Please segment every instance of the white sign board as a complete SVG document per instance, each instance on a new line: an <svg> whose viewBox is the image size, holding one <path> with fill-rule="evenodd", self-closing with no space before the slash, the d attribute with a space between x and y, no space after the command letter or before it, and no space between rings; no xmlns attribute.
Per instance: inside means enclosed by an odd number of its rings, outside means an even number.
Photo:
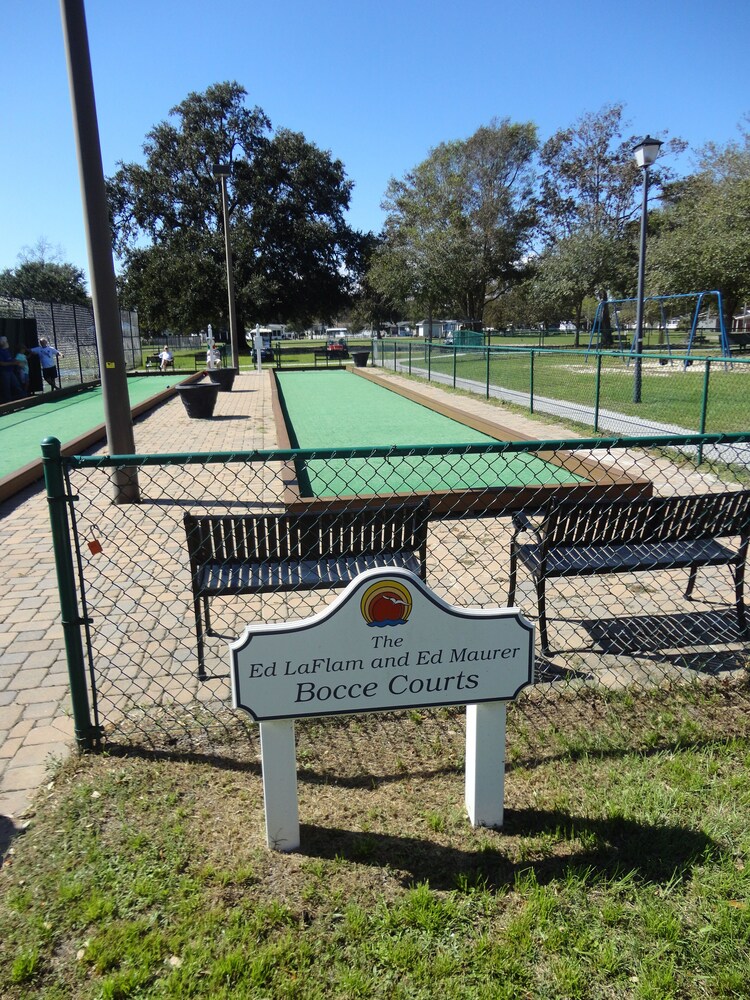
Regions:
<svg viewBox="0 0 750 1000"><path fill-rule="evenodd" d="M290 851L298 846L298 829L293 718L467 704L467 805L473 824L502 825L505 701L515 698L522 688L533 682L534 628L516 609L459 608L447 604L413 573L395 568L371 570L357 577L326 610L306 620L250 625L230 649L233 706L246 711L261 724L266 822L269 845Z"/></svg>
<svg viewBox="0 0 750 1000"><path fill-rule="evenodd" d="M256 721L473 703L513 699L532 680L533 663L533 626L515 609L481 609L453 607L438 598L420 579L406 570L371 570L358 577L324 612L304 620L248 626L241 638L230 646L234 707L244 708Z"/></svg>

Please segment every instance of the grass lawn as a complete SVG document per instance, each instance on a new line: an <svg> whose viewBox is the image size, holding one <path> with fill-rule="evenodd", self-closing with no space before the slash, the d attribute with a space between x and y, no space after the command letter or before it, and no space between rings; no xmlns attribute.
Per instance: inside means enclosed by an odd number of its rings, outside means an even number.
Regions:
<svg viewBox="0 0 750 1000"><path fill-rule="evenodd" d="M606 357L602 363L600 407L662 423L675 424L690 430L699 431L704 387L704 365L698 358L687 370L678 362L662 366L652 359L645 360L642 371L642 401L638 404L633 403L634 366L614 357ZM551 352L534 356L534 396L545 396L593 407L595 402L596 363L592 354L587 364L584 353L557 354ZM732 367L716 362L712 363L709 381L706 429L707 433L745 431L750 427L750 366L736 361ZM490 362L490 383L501 387L527 393L530 388L530 365L528 353L493 353ZM457 379L472 379L485 387L487 376L486 353L458 352L454 361ZM453 352L433 352L431 369L452 375L454 370ZM423 351L413 350L413 364L423 366Z"/></svg>
<svg viewBox="0 0 750 1000"><path fill-rule="evenodd" d="M537 692L510 710L505 828L471 830L463 810L463 714L455 710L308 722L297 726L302 850L285 856L265 849L258 749L253 727L230 724L225 743L203 756L177 746L155 746L71 760L58 770L40 794L29 826L0 871L0 976L5 1000L92 998L502 998L746 998L750 933L750 687L744 677L634 695L570 692L557 698Z"/></svg>

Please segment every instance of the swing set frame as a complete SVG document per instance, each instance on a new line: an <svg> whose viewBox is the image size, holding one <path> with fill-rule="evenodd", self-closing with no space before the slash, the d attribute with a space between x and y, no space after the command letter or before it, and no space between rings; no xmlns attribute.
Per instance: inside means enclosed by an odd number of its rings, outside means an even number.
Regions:
<svg viewBox="0 0 750 1000"><path fill-rule="evenodd" d="M731 352L723 315L723 306L721 292L716 290L698 292L644 297L644 303L659 302L661 322L658 328L664 332L666 341L666 352L671 356L672 350L669 340L669 330L666 320L664 303L671 301L692 298L697 300L692 316L686 351L681 352L684 367L688 367L690 357L696 338L700 311L706 297L711 295L716 297L720 334L721 357L731 358ZM605 306L612 307L616 328L619 353L625 358L625 351L623 347L623 329L620 324L619 306L638 302L636 298L608 299L599 301L591 329L586 356L593 350L601 349L602 323ZM629 362L636 352L637 331L634 331L627 357Z"/></svg>

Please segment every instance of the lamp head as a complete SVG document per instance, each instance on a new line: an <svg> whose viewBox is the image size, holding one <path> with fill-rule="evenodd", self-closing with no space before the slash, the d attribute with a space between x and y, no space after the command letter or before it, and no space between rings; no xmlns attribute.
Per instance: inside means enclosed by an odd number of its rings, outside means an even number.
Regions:
<svg viewBox="0 0 750 1000"><path fill-rule="evenodd" d="M229 177L231 173L231 163L216 162L212 168L213 176L216 178L225 177Z"/></svg>
<svg viewBox="0 0 750 1000"><path fill-rule="evenodd" d="M659 140L646 135L633 149L633 153L639 167L645 168L650 166L654 163L658 156L659 151L663 143Z"/></svg>

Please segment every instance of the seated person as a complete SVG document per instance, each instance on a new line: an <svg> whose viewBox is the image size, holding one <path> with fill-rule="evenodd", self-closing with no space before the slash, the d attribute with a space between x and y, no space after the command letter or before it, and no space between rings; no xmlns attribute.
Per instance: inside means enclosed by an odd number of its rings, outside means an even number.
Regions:
<svg viewBox="0 0 750 1000"><path fill-rule="evenodd" d="M166 371L168 366L173 364L173 357L172 353L166 345L159 355L160 365L160 369L163 374Z"/></svg>

